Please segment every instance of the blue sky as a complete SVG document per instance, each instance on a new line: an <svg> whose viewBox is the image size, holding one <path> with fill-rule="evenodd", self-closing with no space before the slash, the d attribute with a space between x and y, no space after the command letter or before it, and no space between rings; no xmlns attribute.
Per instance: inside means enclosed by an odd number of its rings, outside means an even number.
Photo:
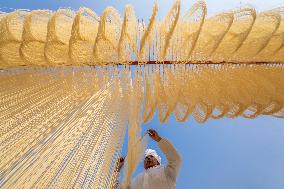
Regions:
<svg viewBox="0 0 284 189"><path fill-rule="evenodd" d="M242 118L234 119L230 119L226 118L218 120L210 120L203 124L198 124L191 117L187 122L183 123L176 122L173 116L166 125L161 125L158 120L157 115L150 123L143 125L143 130L151 128L156 128L161 135L171 141L182 155L183 162L180 174L178 178L177 185L177 189L273 189L284 189L284 120L268 117L262 117L252 120ZM150 140L149 147L158 149L156 143ZM162 155L162 162L165 163L165 157ZM137 171L138 172L142 170L142 164ZM163 153L158 150L159 154Z"/></svg>
<svg viewBox="0 0 284 189"><path fill-rule="evenodd" d="M142 126L144 133L146 129L155 128L160 133L162 137L168 138L176 147L183 157L183 162L180 174L177 183L177 189L280 189L284 189L284 120L265 116L252 120L240 118L236 119L230 119L210 120L203 124L198 124L191 117L186 123L178 123L172 116L167 124L161 125L156 115L152 121ZM122 15L125 4L130 3L135 7L137 17L146 20L150 15L154 0L110 0L106 1L90 0L0 0L0 6L3 11L9 11L9 8L16 9L48 9L55 10L61 7L70 7L76 11L80 6L89 7L99 14L108 6L114 6ZM260 11L269 9L284 5L284 0L249 0L245 1L229 0L208 0L207 2L209 15L225 10L236 8L242 5L249 4ZM163 17L172 5L173 1L163 0L158 0L159 8L159 18ZM196 1L190 0L181 0L183 14ZM161 154L157 146L153 141L149 141L149 147L154 148ZM141 164L135 174L136 175L143 169ZM162 154L162 162L165 163L165 158ZM124 148L123 153L127 150Z"/></svg>
<svg viewBox="0 0 284 189"><path fill-rule="evenodd" d="M45 1L37 0L0 0L0 7L4 10L8 10L5 8L10 8L15 9L19 8L23 9L48 9L55 10L61 7L70 7L76 10L82 6L88 7L94 10L97 14L101 14L104 9L108 6L113 6L122 14L126 4L131 4L135 7L137 17L146 19L150 16L152 7L154 2L157 2L159 6L159 10L158 17L161 18L165 15L172 5L175 0L43 0ZM245 5L249 5L256 8L258 10L265 10L277 7L284 5L284 0L207 0L206 2L208 9L208 15L211 15L217 12L231 9L239 7ZM192 6L196 0L181 0L182 14Z"/></svg>

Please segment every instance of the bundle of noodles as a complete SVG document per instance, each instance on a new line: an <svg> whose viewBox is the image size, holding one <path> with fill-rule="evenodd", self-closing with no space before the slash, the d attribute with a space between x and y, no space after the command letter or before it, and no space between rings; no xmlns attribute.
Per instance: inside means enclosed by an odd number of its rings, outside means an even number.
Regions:
<svg viewBox="0 0 284 189"><path fill-rule="evenodd" d="M127 187L130 183L132 174L133 174L143 156L145 150L146 144L146 138L144 137L141 139L140 137L142 120L141 117L143 98L143 90L141 70L139 69L136 73L136 78L135 76L134 84L129 87L131 87L130 92L131 90L130 103L130 115L129 120L128 137L129 135L128 142L128 152L126 160L126 167L124 170L124 175L123 188L127 188Z"/></svg>
<svg viewBox="0 0 284 189"><path fill-rule="evenodd" d="M123 90L126 82L119 80L115 70L96 69L89 68L43 69L33 69L4 71L0 76L1 80L0 105L0 144L0 188L109 188L114 172L114 161L117 157L123 141L123 134L126 129L128 114L128 99Z"/></svg>

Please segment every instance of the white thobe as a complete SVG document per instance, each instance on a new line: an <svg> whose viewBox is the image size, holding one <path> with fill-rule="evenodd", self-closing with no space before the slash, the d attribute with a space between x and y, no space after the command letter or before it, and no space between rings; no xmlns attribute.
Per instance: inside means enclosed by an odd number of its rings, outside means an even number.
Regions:
<svg viewBox="0 0 284 189"><path fill-rule="evenodd" d="M159 146L162 151L165 155L168 161L166 166L156 166L152 168L145 170L136 177L131 183L129 188L132 189L175 189L176 187L176 179L180 168L181 162L181 157L174 147L169 141L165 139L161 139L158 143ZM122 188L120 185L118 188Z"/></svg>

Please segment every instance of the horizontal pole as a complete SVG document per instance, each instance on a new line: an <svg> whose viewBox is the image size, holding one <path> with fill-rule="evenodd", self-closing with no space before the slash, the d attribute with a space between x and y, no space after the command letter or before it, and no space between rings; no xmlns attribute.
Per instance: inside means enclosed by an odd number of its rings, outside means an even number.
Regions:
<svg viewBox="0 0 284 189"><path fill-rule="evenodd" d="M251 65L249 64L284 64L284 62L228 62L224 61L220 62L206 61L147 61L143 62L135 61L129 61L131 62L119 63L108 63L105 65L156 65L167 64L171 64L175 65L175 64L179 65L184 64L190 64L194 65L197 64L204 65L211 64L209 65L226 64L238 64L236 65L245 64Z"/></svg>

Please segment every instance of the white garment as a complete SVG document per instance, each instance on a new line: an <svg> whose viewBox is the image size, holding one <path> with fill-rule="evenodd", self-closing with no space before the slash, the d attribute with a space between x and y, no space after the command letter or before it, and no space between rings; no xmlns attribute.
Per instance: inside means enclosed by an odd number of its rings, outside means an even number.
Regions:
<svg viewBox="0 0 284 189"><path fill-rule="evenodd" d="M158 166L145 170L136 177L131 183L129 188L132 189L175 189L176 187L176 178L178 174L180 168L181 162L181 158L180 156L174 147L169 141L165 139L161 139L159 143L158 144L161 150L162 150L166 157L168 162L166 166ZM119 189L122 188L120 185Z"/></svg>

